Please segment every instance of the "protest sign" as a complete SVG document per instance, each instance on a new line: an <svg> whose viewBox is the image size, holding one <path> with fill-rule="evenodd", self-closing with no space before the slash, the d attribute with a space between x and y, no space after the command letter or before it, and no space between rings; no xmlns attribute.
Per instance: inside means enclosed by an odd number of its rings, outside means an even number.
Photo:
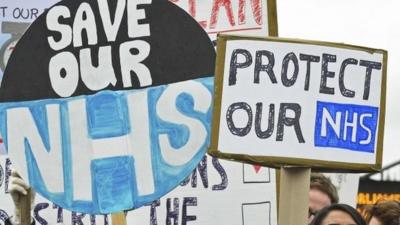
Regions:
<svg viewBox="0 0 400 225"><path fill-rule="evenodd" d="M138 209L129 211L127 215L128 224L136 225L199 224L217 225L228 223L232 225L277 225L276 216L277 212L275 170L271 169L217 159L205 155L195 170L176 188L165 196ZM37 195L32 214L37 224L57 224L72 225L76 224L95 225L105 225L114 224L110 215L94 215L71 212L60 207ZM0 156L0 174L4 174L0 180L0 224L3 225L6 218L13 215L13 207L11 196L7 192L9 185L9 175L12 165L10 160L4 156ZM226 217L221 215L231 215Z"/></svg>
<svg viewBox="0 0 400 225"><path fill-rule="evenodd" d="M33 23L18 43L8 63L0 90L0 129L9 155L18 171L40 194L64 208L84 213L109 213L142 206L159 198L177 186L196 166L203 156L209 143L209 137L215 54L211 41L198 23L182 10L167 1L157 0L143 2L122 0L114 1L97 0L92 2L65 0L54 5Z"/></svg>
<svg viewBox="0 0 400 225"><path fill-rule="evenodd" d="M357 200L357 208L361 213L365 213L367 209L379 201L400 201L400 192L399 185L400 187L400 182L396 181L381 181L369 179L360 179Z"/></svg>
<svg viewBox="0 0 400 225"><path fill-rule="evenodd" d="M186 11L203 27L210 37L211 41L216 41L217 33L240 34L251 36L257 36L261 37L272 36L277 36L278 32L277 21L276 2L275 0L218 0L212 1L190 0L169 0Z"/></svg>
<svg viewBox="0 0 400 225"><path fill-rule="evenodd" d="M218 157L277 167L284 165L299 165L322 169L341 170L376 170L381 167L385 103L386 69L387 51L341 44L274 38L255 38L220 35L217 46L216 86L212 141L209 153Z"/></svg>

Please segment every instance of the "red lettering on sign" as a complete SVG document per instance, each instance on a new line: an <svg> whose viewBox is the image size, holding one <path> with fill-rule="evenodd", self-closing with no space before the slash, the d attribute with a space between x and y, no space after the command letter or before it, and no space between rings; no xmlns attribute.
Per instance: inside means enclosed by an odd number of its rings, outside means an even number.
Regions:
<svg viewBox="0 0 400 225"><path fill-rule="evenodd" d="M223 32L238 31L262 29L263 20L262 18L263 14L262 5L263 5L261 0L237 0L233 3L232 0L215 0L209 5L211 8L204 8L206 3L196 0L168 0L174 3L181 7L191 15L199 23L202 28L206 30L208 34L211 34ZM210 17L204 18L204 13L199 13L199 8L208 10L210 9L211 11ZM221 13L226 13L226 15L223 19L219 18ZM250 20L248 15L249 13L249 6L251 7ZM220 7L223 7L225 12L220 11ZM228 23L231 27L227 28ZM226 17L228 21L224 21Z"/></svg>
<svg viewBox="0 0 400 225"><path fill-rule="evenodd" d="M214 0L214 3L212 8L210 24L210 29L215 29L217 22L218 15L220 7L223 6L224 6L225 9L228 17L229 23L230 21L231 26L235 26L235 24L232 7L231 2L230 0Z"/></svg>
<svg viewBox="0 0 400 225"><path fill-rule="evenodd" d="M260 0L250 0L254 19L257 24L261 25L262 23L262 19L261 4ZM239 24L241 25L246 23L246 14L245 1L247 0L239 0L239 12L238 16L239 20Z"/></svg>
<svg viewBox="0 0 400 225"><path fill-rule="evenodd" d="M196 4L195 0L189 0L189 14L194 18L196 18Z"/></svg>

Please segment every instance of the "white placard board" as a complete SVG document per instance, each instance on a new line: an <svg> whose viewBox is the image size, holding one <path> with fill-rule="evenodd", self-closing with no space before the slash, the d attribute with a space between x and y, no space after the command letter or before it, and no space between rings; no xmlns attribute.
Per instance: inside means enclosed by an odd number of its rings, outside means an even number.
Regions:
<svg viewBox="0 0 400 225"><path fill-rule="evenodd" d="M215 225L221 224L242 225L277 225L277 214L275 170L262 167L221 160L207 156L200 163L196 170L181 185L165 196L151 204L129 212L126 217L129 225L161 225L174 224L175 219L178 224L198 225L202 224ZM112 224L111 215L103 216L99 215L95 216L81 213L72 213L55 205L37 194L33 210L33 216L37 224L57 224L72 225L76 224L93 225L105 225ZM11 196L7 192L9 185L9 177L12 165L7 156L0 155L0 224L3 225L6 218L13 215L13 207Z"/></svg>
<svg viewBox="0 0 400 225"><path fill-rule="evenodd" d="M213 139L210 153L227 158L251 162L260 162L269 165L308 165L315 168L377 170L381 165L382 141L383 129L386 62L386 51L339 44L272 38L265 39L228 36L222 35L218 43L216 82L216 96L213 127ZM263 160L252 160L263 156Z"/></svg>

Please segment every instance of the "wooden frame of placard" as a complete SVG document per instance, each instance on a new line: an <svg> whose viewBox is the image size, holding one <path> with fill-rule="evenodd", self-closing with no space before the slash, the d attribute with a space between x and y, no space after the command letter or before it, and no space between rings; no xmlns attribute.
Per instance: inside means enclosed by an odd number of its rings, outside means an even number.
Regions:
<svg viewBox="0 0 400 225"><path fill-rule="evenodd" d="M267 4L268 22L268 36L273 36L277 37L278 35L278 30L277 11L277 7L276 0L266 0Z"/></svg>
<svg viewBox="0 0 400 225"><path fill-rule="evenodd" d="M327 42L280 38L269 37L265 38L253 37L245 37L230 35L219 35L217 42L217 57L215 73L215 85L214 106L211 143L208 153L216 157L231 160L277 168L284 166L311 167L320 171L362 172L363 171L376 171L380 169L382 165L383 139L385 115L387 60L387 51L379 49L375 49L351 45ZM239 154L222 153L218 148L219 126L221 113L222 89L225 57L226 43L231 40L254 40L289 43L315 45L362 51L370 53L383 53L382 76L380 101L379 122L377 144L376 164L348 163L309 159L282 157L258 156Z"/></svg>

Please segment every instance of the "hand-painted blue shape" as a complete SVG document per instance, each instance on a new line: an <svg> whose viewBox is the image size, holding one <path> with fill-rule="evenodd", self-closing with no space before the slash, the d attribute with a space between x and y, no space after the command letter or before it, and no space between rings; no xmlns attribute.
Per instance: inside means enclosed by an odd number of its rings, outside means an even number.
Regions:
<svg viewBox="0 0 400 225"><path fill-rule="evenodd" d="M123 98L119 97L122 95L114 92L109 91L105 91L95 95L87 97L87 111L88 117L89 135L94 139L100 138L121 136L126 134L130 131L128 126L129 122L129 118L127 115L127 111L126 104Z"/></svg>
<svg viewBox="0 0 400 225"><path fill-rule="evenodd" d="M324 147L331 147L345 149L362 152L374 153L379 109L374 107L350 104L342 104L318 101L317 106L315 127L314 140L315 146Z"/></svg>
<svg viewBox="0 0 400 225"><path fill-rule="evenodd" d="M123 157L115 157L93 160L91 166L92 177L93 179L94 197L97 198L97 203L99 207L99 211L102 213L115 212L129 208L133 205L135 189L133 182L135 180L134 171L134 162L133 157L125 156Z"/></svg>

